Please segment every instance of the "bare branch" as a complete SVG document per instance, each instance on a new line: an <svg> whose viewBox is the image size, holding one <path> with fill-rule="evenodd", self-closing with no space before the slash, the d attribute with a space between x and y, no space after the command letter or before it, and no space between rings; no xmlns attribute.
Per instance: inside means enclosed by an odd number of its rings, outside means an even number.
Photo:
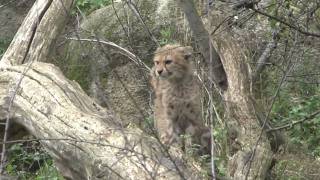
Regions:
<svg viewBox="0 0 320 180"><path fill-rule="evenodd" d="M286 67L286 68L282 77L281 80L280 80L274 95L271 102L270 107L269 107L266 115L263 121L262 127L260 131L260 133L257 140L256 141L253 151L248 162L249 163L248 166L249 167L247 173L246 171L246 175L245 179L247 179L249 175L251 168L253 159L256 154L258 145L261 140L261 139L266 127L268 126L268 121L269 117L271 114L272 109L276 101L276 96L277 98L279 94L282 86L286 79L291 69L293 59L291 58L290 57Z"/></svg>
<svg viewBox="0 0 320 180"><path fill-rule="evenodd" d="M100 43L111 46L120 50L123 54L124 55L130 59L134 62L139 65L143 65L149 72L151 70L141 59L134 54L132 53L128 50L114 43L109 41L93 39L72 38L68 38L66 39L80 41L93 42Z"/></svg>
<svg viewBox="0 0 320 180"><path fill-rule="evenodd" d="M295 25L289 23L283 20L278 17L274 16L271 15L261 11L253 7L248 8L250 9L257 13L265 16L271 19L273 19L293 29L307 36L311 36L315 37L320 38L320 34L318 33L310 32L300 28Z"/></svg>
<svg viewBox="0 0 320 180"><path fill-rule="evenodd" d="M268 63L269 59L276 47L276 42L273 40L272 42L268 43L266 48L262 54L259 58L257 62L256 70L255 71L252 76L252 80L254 83L261 72L262 72L264 68Z"/></svg>
<svg viewBox="0 0 320 180"><path fill-rule="evenodd" d="M212 108L213 105L214 107L213 102L211 98L209 104L210 126L210 133L211 139L210 137L211 145L211 151L210 149L211 157L211 164L212 180L216 180L215 168L215 164L214 159L215 159L214 146L213 131L214 115L213 110L214 112L214 108ZM208 42L210 49L209 55L210 59L210 64L213 64L212 59L213 61L212 53L213 47L212 47L213 45L210 39L209 40ZM212 95L214 87L213 83L210 83L209 88L211 97L212 97ZM209 68L209 73L212 78L213 75L213 68L211 65Z"/></svg>
<svg viewBox="0 0 320 180"><path fill-rule="evenodd" d="M18 1L16 0L10 0L10 1L3 4L0 4L0 9L6 6L15 1Z"/></svg>
<svg viewBox="0 0 320 180"><path fill-rule="evenodd" d="M212 76L213 80L216 86L220 88L222 90L226 90L228 85L227 84L227 80L226 73L220 59L219 55L214 47L209 45L208 42L211 42L210 37L210 36L197 12L197 11L192 0L178 0L177 2L182 9L185 14L189 24L191 30L195 37L197 45L200 47L201 54L202 54L206 63L210 66L212 66L213 71ZM212 58L210 58L210 52L212 52ZM212 63L210 63L210 59L212 59Z"/></svg>
<svg viewBox="0 0 320 180"><path fill-rule="evenodd" d="M25 74L29 69L32 63L31 61L27 67L26 67L24 71L21 75L17 82L15 87L12 88L14 89L10 92L9 97L10 98L8 106L6 119L5 122L5 128L3 140L2 147L1 159L0 164L0 174L2 174L4 170L4 167L6 155L6 143L8 138L8 134L10 123L10 112L12 112L12 108L13 102L14 100L18 90L23 79Z"/></svg>
<svg viewBox="0 0 320 180"><path fill-rule="evenodd" d="M314 119L316 116L320 114L320 110L316 111L302 119L297 121L292 121L294 122L281 126L277 127L267 130L267 132L271 132L280 130L285 129L289 129L298 124L300 124L306 122L306 121Z"/></svg>
<svg viewBox="0 0 320 180"><path fill-rule="evenodd" d="M159 43L148 27L142 18L140 13L138 9L134 3L130 0L125 0L126 4L127 3L129 7L137 18L140 20L144 28L148 33L153 42L159 47L160 45Z"/></svg>
<svg viewBox="0 0 320 180"><path fill-rule="evenodd" d="M71 0L58 1L48 0L41 1L36 1L32 7L29 13L23 22L7 50L3 56L0 64L7 64L14 65L19 64L30 61L37 61L37 58L44 60L47 56L50 50L51 46L60 30L60 28L54 28L55 26L60 27L64 23L66 11L70 9L73 1Z"/></svg>

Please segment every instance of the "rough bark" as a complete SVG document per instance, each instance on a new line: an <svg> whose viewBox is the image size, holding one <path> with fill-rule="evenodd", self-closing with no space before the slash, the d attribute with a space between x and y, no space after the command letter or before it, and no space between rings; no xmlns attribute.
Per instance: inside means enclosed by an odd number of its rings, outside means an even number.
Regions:
<svg viewBox="0 0 320 180"><path fill-rule="evenodd" d="M221 58L228 77L228 90L224 93L223 97L225 101L228 127L229 129L231 158L228 163L228 175L234 179L265 179L267 171L270 165L272 157L272 152L270 147L270 143L265 132L261 132L261 127L257 118L251 96L250 87L250 80L248 71L249 65L245 62L248 62L243 49L237 42L229 36L223 36L223 38L216 39L215 47L219 50L219 54Z"/></svg>
<svg viewBox="0 0 320 180"><path fill-rule="evenodd" d="M202 55L203 55L205 61L208 65L212 66L213 71L212 74L213 77L211 77L214 82L215 82L216 86L222 90L226 90L228 85L227 84L227 78L222 64L219 56L217 52L210 44L211 42L210 37L208 32L205 28L199 15L198 14L196 9L192 0L178 0L177 2L184 12L189 23L190 29L191 29L197 44L198 45ZM209 60L212 58L212 61Z"/></svg>
<svg viewBox="0 0 320 180"><path fill-rule="evenodd" d="M35 61L46 58L53 42L61 29L61 27L66 19L66 17L69 13L73 0L37 0L32 7L27 16L24 20L21 26L17 32L8 49L1 60L0 64L10 64L14 65L19 64L30 61L30 60ZM19 48L15 47L19 46Z"/></svg>
<svg viewBox="0 0 320 180"><path fill-rule="evenodd" d="M6 118L8 114L13 126L17 123L23 126L40 141L46 150L50 153L62 175L70 179L190 179L201 179L196 170L183 161L178 153L172 152L174 156L169 156L166 150L160 145L156 139L148 136L138 129L126 129L121 127L120 122L113 114L100 106L85 94L78 84L65 78L59 69L53 65L39 62L47 56L49 48L59 31L59 26L63 25L66 15L71 6L72 0L38 0L30 11L24 22L0 63L0 119Z"/></svg>
<svg viewBox="0 0 320 180"><path fill-rule="evenodd" d="M267 138L266 133L261 131L261 127L257 116L256 115L253 102L251 97L250 86L249 67L247 63L248 59L244 53L245 49L234 39L227 30L219 35L220 37L214 39L214 49L212 55L213 61L212 65L219 65L218 71L216 67L213 74L216 80L220 77L227 77L227 85L228 85L223 94L223 98L225 102L226 119L226 123L228 126L228 132L230 137L229 152L231 157L228 162L228 176L232 179L264 179L271 162L272 154L269 142ZM178 1L186 16L190 27L202 54L207 61L210 61L209 51L209 42L211 42L209 34L198 15L193 3L192 0L180 0ZM217 87L221 87L220 84L216 84ZM220 81L215 81L216 83Z"/></svg>

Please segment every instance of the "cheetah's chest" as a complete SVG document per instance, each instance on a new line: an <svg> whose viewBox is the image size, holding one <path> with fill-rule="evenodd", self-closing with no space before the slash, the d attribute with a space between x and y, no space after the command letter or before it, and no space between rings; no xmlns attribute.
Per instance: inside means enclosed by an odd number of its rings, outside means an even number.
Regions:
<svg viewBox="0 0 320 180"><path fill-rule="evenodd" d="M190 88L182 87L180 88L169 88L165 90L164 96L162 96L162 102L163 106L167 108L167 113L171 114L170 115L174 114L176 119L187 118L185 117L190 117L190 114L195 113L196 113L196 110L198 103L196 103L199 99L198 93L193 90L195 89Z"/></svg>

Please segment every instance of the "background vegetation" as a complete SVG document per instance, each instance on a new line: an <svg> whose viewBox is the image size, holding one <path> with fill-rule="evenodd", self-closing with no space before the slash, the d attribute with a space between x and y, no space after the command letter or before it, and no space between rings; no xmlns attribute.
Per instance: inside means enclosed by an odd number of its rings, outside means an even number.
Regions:
<svg viewBox="0 0 320 180"><path fill-rule="evenodd" d="M267 115L269 106L274 99L274 103L271 108L270 119L274 127L292 124L297 121L307 119L302 123L290 126L283 131L287 141L280 151L285 151L283 153L307 154L309 159L320 160L320 116L316 116L309 119L307 118L313 113L319 111L320 103L320 75L319 71L320 67L319 57L320 53L319 39L301 34L296 29L305 28L311 32L315 31L320 32L319 21L320 23L320 16L319 3L313 1L308 3L296 0L286 0L278 1L275 0L266 8L262 10L273 17L267 17L258 13L246 20L249 10L239 12L233 25L250 32L257 32L256 37L264 40L254 42L250 42L252 47L252 52L248 53L254 58L260 56L268 43L274 40L277 45L269 59L268 65L265 70L260 76L258 82L257 97L263 97L260 99L263 110ZM9 175L19 177L19 179L63 179L58 173L54 166L50 157L41 147L37 142L28 142L24 143L18 143L11 146L8 152L8 162L6 166L6 171ZM225 174L225 162L227 158L223 152L225 151L226 135L223 124L216 123L214 130L215 139L220 149L220 153L216 160L218 170L221 176ZM97 9L111 4L112 0L77 0L73 15L80 13L87 15ZM173 38L176 28L169 26L159 30L159 37L157 37L160 45L174 42ZM290 159L280 159L275 173L284 174L287 165L291 163ZM10 40L0 38L0 57L5 51L9 44ZM295 174L290 174L290 178L295 179L303 179L306 175L299 171ZM84 80L82 74L69 72L70 79L75 79ZM81 83L87 91L89 88L89 83L86 81ZM152 119L146 118L145 121L149 124L144 126L150 127ZM293 24L291 28L277 19ZM264 27L266 31L258 31L256 26ZM277 179L286 179L289 177L283 176L278 176ZM253 60L251 63L255 66L257 62ZM281 82L284 76L286 81ZM278 88L281 90L276 94ZM302 160L306 156L301 156Z"/></svg>

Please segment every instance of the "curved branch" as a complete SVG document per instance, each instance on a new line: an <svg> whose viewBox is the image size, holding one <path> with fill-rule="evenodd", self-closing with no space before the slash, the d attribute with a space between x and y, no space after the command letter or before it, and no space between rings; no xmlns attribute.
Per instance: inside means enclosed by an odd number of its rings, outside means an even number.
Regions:
<svg viewBox="0 0 320 180"><path fill-rule="evenodd" d="M95 39L77 38L68 38L66 39L78 41L91 42L99 43L113 47L119 50L123 55L127 57L138 65L141 65L149 71L151 71L151 69L137 56L128 50L112 42L104 40Z"/></svg>
<svg viewBox="0 0 320 180"><path fill-rule="evenodd" d="M279 130L292 128L294 126L298 124L304 123L306 121L314 119L316 116L320 114L320 110L319 110L317 111L316 111L302 119L297 121L292 122L292 123L277 127L270 129L266 132L270 132L277 131Z"/></svg>

